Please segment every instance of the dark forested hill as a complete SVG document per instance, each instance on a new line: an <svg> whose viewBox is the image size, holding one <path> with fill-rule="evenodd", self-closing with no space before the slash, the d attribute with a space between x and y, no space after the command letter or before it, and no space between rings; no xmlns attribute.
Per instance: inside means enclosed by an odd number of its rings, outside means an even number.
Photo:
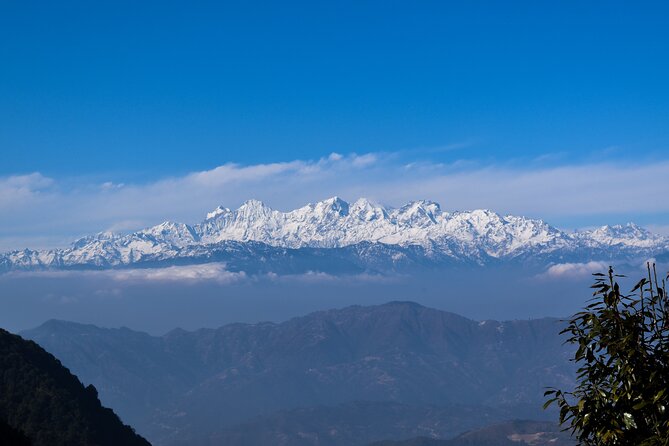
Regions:
<svg viewBox="0 0 669 446"><path fill-rule="evenodd" d="M96 384L104 401L156 444L184 444L204 436L215 438L259 416L265 428L280 419L317 429L320 418L333 411L280 412L300 408L335 407L356 401L387 402L423 406L451 407L460 404L504 411L504 419L547 417L541 408L545 386L570 387L574 375L568 349L559 337L560 323L553 319L502 322L473 320L408 302L394 302L383 305L366 307L356 306L314 313L282 323L230 324L217 329L175 330L159 338L125 329L102 329L94 326L52 321L24 334L55 354L85 382ZM385 411L388 417L377 417L377 431L394 424L393 411ZM395 439L416 436L415 426L405 426ZM463 430L484 425L500 417L464 424Z"/></svg>
<svg viewBox="0 0 669 446"><path fill-rule="evenodd" d="M8 424L2 420L0 420L0 444L3 446L31 446L30 440L26 437L24 433L13 427Z"/></svg>
<svg viewBox="0 0 669 446"><path fill-rule="evenodd" d="M30 444L34 446L108 446L122 445L129 446L149 446L148 442L139 436L128 426L124 425L112 410L101 406L96 389L90 384L87 388L57 360L35 343L0 329L0 421L0 432L2 444L15 445Z"/></svg>

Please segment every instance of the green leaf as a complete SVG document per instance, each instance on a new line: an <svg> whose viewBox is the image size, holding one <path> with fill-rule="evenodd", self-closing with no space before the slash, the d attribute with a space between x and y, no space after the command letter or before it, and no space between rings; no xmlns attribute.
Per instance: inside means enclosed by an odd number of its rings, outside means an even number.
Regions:
<svg viewBox="0 0 669 446"><path fill-rule="evenodd" d="M655 395L653 399L653 403L654 403L661 399L664 394L665 394L666 388L663 388Z"/></svg>
<svg viewBox="0 0 669 446"><path fill-rule="evenodd" d="M649 403L645 401L641 401L643 402L638 403L635 405L633 407L634 410L639 410L646 406Z"/></svg>
<svg viewBox="0 0 669 446"><path fill-rule="evenodd" d="M638 282L630 292L631 293L633 293L639 289L647 283L647 280L644 278Z"/></svg>

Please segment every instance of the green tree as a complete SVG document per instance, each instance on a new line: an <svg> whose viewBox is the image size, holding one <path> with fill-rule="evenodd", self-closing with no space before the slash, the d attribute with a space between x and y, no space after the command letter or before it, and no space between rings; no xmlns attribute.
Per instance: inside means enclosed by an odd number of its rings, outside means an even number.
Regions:
<svg viewBox="0 0 669 446"><path fill-rule="evenodd" d="M544 407L557 404L560 410L560 422L584 445L669 445L669 300L666 293L666 280L658 281L655 266L648 265L648 277L639 281L627 295L621 293L618 281L623 276L614 274L613 268L609 268L608 274L595 273L594 300L582 311L573 316L568 325L561 333L570 335L567 341L577 346L573 360L578 364L577 385L573 392L551 389L546 392L548 399Z"/></svg>

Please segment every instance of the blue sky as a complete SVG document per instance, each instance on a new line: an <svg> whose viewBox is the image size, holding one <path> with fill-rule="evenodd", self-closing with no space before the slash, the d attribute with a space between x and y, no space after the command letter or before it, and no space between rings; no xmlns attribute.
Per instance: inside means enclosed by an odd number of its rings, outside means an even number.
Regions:
<svg viewBox="0 0 669 446"><path fill-rule="evenodd" d="M472 177L494 170L512 196L535 183L512 186L512 178L534 178L537 190L553 191L561 182L545 183L546 172L588 177L582 170L597 169L602 182L587 186L601 189L569 205L571 195L531 195L516 201L494 194L461 194L462 186L431 190L427 185L406 188L420 198L440 199L444 208L485 207L545 218L558 225L572 227L634 220L660 228L669 226L669 208L645 195L640 184L625 192L620 206L598 206L606 189L617 190L607 172L647 173L669 161L669 7L665 2L391 2L58 2L3 1L0 8L0 212L13 215L0 224L0 247L56 243L88 231L132 227L174 217L192 222L216 204L236 205L252 193L281 208L299 204L292 201L321 199L330 194L370 195L392 204L405 198L382 193L385 185L423 177ZM320 165L333 153L343 154L349 170L341 179L309 194L279 196L266 191L268 183L237 187L237 195L228 194L229 181L213 186L205 201L166 203L149 213L131 206L141 194L226 165L239 170L296 163ZM103 217L94 205L101 195L125 187L138 191ZM367 154L379 162L364 166L369 182L355 182L354 160ZM639 178L659 196L666 196L667 178ZM47 212L52 228L25 225L39 213ZM421 174L404 174L407 166L421 166ZM283 181L300 183L287 169ZM493 181L480 187L498 188Z"/></svg>

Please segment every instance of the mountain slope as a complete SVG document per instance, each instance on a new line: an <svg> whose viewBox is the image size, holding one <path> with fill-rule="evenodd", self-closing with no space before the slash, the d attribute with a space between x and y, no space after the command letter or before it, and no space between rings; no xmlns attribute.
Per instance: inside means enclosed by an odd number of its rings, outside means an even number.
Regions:
<svg viewBox="0 0 669 446"><path fill-rule="evenodd" d="M0 330L0 419L5 420L10 427L23 433L34 446L118 445L137 446L150 445L147 441L135 434L131 428L122 424L112 410L101 406L96 390L93 386L83 387L79 380L58 362L55 358L33 342Z"/></svg>
<svg viewBox="0 0 669 446"><path fill-rule="evenodd" d="M24 333L56 355L86 382L94 383L105 401L157 444L169 444L209 432L212 436L219 430L261 415L287 409L340 404L363 400L439 406L462 403L502 408L515 417L542 417L543 389L547 386L566 388L572 386L573 366L567 361L571 351L558 336L561 324L553 319L501 322L491 321L477 322L449 313L406 302L394 302L389 304L367 307L356 306L314 313L282 323L234 324L191 332L176 330L158 338L124 329L118 330L54 321Z"/></svg>
<svg viewBox="0 0 669 446"><path fill-rule="evenodd" d="M387 271L408 265L482 264L513 261L537 263L544 266L549 262L644 259L669 253L669 238L654 235L637 225L605 226L596 230L567 233L538 220L515 216L503 216L488 210L445 212L435 202L417 201L396 209L386 208L362 199L350 204L336 197L288 212L277 211L256 200L250 200L234 211L221 207L209 213L204 221L196 225L168 222L127 235L104 233L79 239L70 248L44 251L24 250L0 255L0 272L16 269L102 268L163 265L223 261L235 268L253 272L277 271L289 259L294 267L283 269L293 273L313 270L338 271Z"/></svg>

